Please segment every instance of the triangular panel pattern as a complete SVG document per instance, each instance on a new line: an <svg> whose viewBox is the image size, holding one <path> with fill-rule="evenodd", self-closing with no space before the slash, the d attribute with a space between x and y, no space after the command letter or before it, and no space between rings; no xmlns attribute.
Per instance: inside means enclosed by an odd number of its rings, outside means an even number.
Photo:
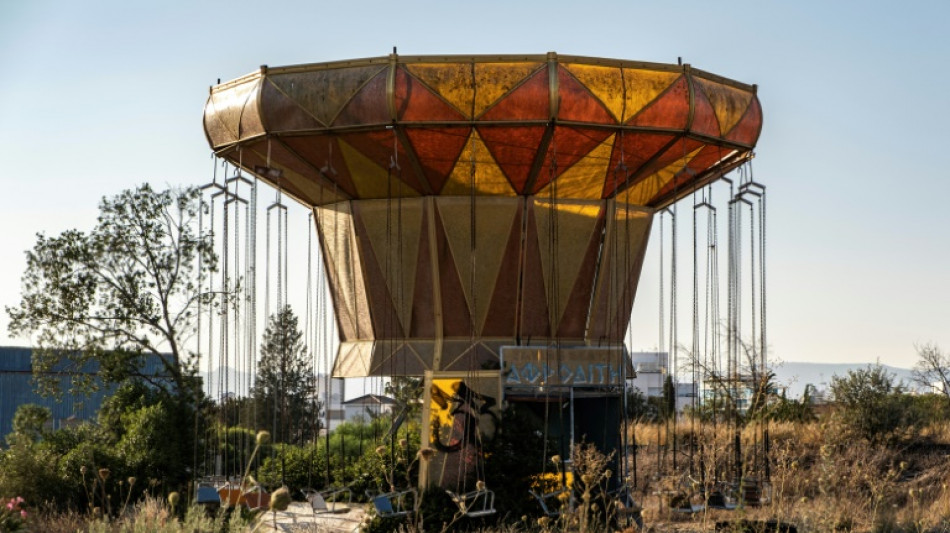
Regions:
<svg viewBox="0 0 950 533"><path fill-rule="evenodd" d="M720 135L720 127L718 119L712 105L701 88L697 80L693 80L693 107L694 105L693 118L690 127L691 132L717 137Z"/></svg>
<svg viewBox="0 0 950 533"><path fill-rule="evenodd" d="M387 73L384 69L377 74L359 90L357 94L353 96L336 117L333 123L334 126L385 124L391 122L386 95Z"/></svg>
<svg viewBox="0 0 950 533"><path fill-rule="evenodd" d="M551 202L535 198L533 205L537 224L541 261L546 293L557 298L556 302L548 301L552 331L560 322L584 259L584 253L593 235L603 202L575 202L567 200Z"/></svg>
<svg viewBox="0 0 950 533"><path fill-rule="evenodd" d="M470 136L457 160L445 185L441 191L441 195L464 195L471 194L473 185L472 180L472 168L474 161L474 186L476 194L491 196L515 196L515 191L485 145L477 131L473 129Z"/></svg>
<svg viewBox="0 0 950 533"><path fill-rule="evenodd" d="M642 179L626 190L617 195L618 200L633 205L644 206L649 204L660 192L666 185L672 182L676 174L682 170L703 148L697 148L692 152L671 163L658 171Z"/></svg>
<svg viewBox="0 0 950 533"><path fill-rule="evenodd" d="M486 121L545 120L550 118L549 83L546 67L533 75L523 83L505 96L479 117L479 120Z"/></svg>
<svg viewBox="0 0 950 533"><path fill-rule="evenodd" d="M627 124L636 126L668 128L673 129L681 129L686 127L689 117L689 95L687 78L682 76L663 91L661 95L643 108L632 115Z"/></svg>
<svg viewBox="0 0 950 533"><path fill-rule="evenodd" d="M476 129L494 160L505 174L516 193L523 194L533 161L545 132L546 126L516 126L512 127L504 126L481 126Z"/></svg>
<svg viewBox="0 0 950 533"><path fill-rule="evenodd" d="M418 121L459 121L464 119L464 115L454 108L435 93L428 87L409 74L402 68L396 68L395 105L397 120L409 122Z"/></svg>
<svg viewBox="0 0 950 533"><path fill-rule="evenodd" d="M552 331L549 318L548 303L548 297L543 270L543 262L547 260L542 258L540 243L541 238L537 224L538 214L534 206L536 199L528 198L530 203L527 210L528 218L525 228L524 244L523 283L521 293L521 301L518 320L519 336L524 339L549 337ZM542 237L548 239L549 235Z"/></svg>
<svg viewBox="0 0 950 533"><path fill-rule="evenodd" d="M587 155L610 136L610 131L602 129L582 128L566 126L557 126L554 130L553 139L549 146L535 181L534 191L539 191L551 181L552 177L557 177ZM556 165L556 172L552 172L553 165ZM602 183L603 177L597 180Z"/></svg>
<svg viewBox="0 0 950 533"><path fill-rule="evenodd" d="M725 136L736 125L747 109L753 97L751 92L745 91L716 82L698 78L696 82L709 100L720 125L720 135Z"/></svg>
<svg viewBox="0 0 950 533"><path fill-rule="evenodd" d="M611 156L616 134L610 136L560 175L556 180L549 183L536 194L541 197L549 198L556 193L556 198L595 199L599 199L602 193L604 176L611 178L610 168ZM556 191L552 190L556 182Z"/></svg>
<svg viewBox="0 0 950 533"><path fill-rule="evenodd" d="M744 115L737 124L725 137L729 140L742 143L749 145L753 145L757 140L762 124L762 111L758 98L753 98Z"/></svg>
<svg viewBox="0 0 950 533"><path fill-rule="evenodd" d="M565 68L559 66L558 71L559 85L558 89L560 101L558 108L558 119L563 120L602 124L617 124L616 120L601 101L597 99L591 91L583 85Z"/></svg>
<svg viewBox="0 0 950 533"><path fill-rule="evenodd" d="M486 317L508 240L498 237L509 235L520 203L515 198L477 198L474 207L475 229L475 248L472 250L472 212L473 206L468 198L443 198L436 200L437 210L442 220L449 246L452 252L469 310L475 317L476 334L480 334Z"/></svg>
<svg viewBox="0 0 950 533"><path fill-rule="evenodd" d="M490 107L516 87L534 72L543 68L543 64L537 63L475 63L475 77L477 89L475 96L475 107L474 116L478 117Z"/></svg>
<svg viewBox="0 0 950 533"><path fill-rule="evenodd" d="M303 157L314 166L320 169L342 192L351 197L358 196L357 192L350 176L350 170L343 156L336 137L327 135L319 137L299 137L289 136L281 138L281 142L286 143L290 148ZM327 202L321 200L320 205Z"/></svg>
<svg viewBox="0 0 950 533"><path fill-rule="evenodd" d="M406 129L406 135L414 151L432 191L436 193L442 190L467 142L472 129L468 127L456 127L454 128L410 128Z"/></svg>
<svg viewBox="0 0 950 533"><path fill-rule="evenodd" d="M604 180L603 197L611 197L618 188L629 184L630 177L639 173L645 164L674 140L674 135L668 134L624 132L617 134L617 140L614 144L610 162L609 172Z"/></svg>
<svg viewBox="0 0 950 533"><path fill-rule="evenodd" d="M386 68L378 65L371 65L362 67L351 67L343 69L327 69L308 72L298 72L273 75L267 77L279 90L296 104L306 114L325 125L329 125L353 96L370 80Z"/></svg>
<svg viewBox="0 0 950 533"><path fill-rule="evenodd" d="M429 236L421 234L423 213L423 199L413 199L365 201L359 203L359 212L361 221L365 227L377 261L386 283L403 330L409 330L415 286L420 240L424 237L427 241Z"/></svg>
<svg viewBox="0 0 950 533"><path fill-rule="evenodd" d="M474 105L474 78L472 65L468 63L458 63L446 64L442 63L428 64L420 64L415 63L404 66L411 74L422 81L467 119L471 119Z"/></svg>
<svg viewBox="0 0 950 533"><path fill-rule="evenodd" d="M494 292L491 297L487 315L482 323L481 332L484 337L502 337L513 338L517 331L517 306L519 299L518 289L521 257L522 231L523 199L519 197L516 201L515 216L511 224L511 228L497 277L494 281Z"/></svg>
<svg viewBox="0 0 950 533"><path fill-rule="evenodd" d="M397 141L392 131L370 131L340 135L341 142L346 142L354 149L358 151L369 161L386 172L388 176L381 181L377 180L372 186L374 191L385 190L380 196L373 196L368 198L405 197L418 196L424 189L410 163L404 146ZM394 142L397 156L396 161L398 168L393 168L393 174L389 175L390 166L393 160L393 154ZM351 173L355 182L360 179L355 173Z"/></svg>

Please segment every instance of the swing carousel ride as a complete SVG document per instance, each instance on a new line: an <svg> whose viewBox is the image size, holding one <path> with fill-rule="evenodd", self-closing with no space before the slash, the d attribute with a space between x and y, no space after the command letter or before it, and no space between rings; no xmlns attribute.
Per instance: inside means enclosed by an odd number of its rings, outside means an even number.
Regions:
<svg viewBox="0 0 950 533"><path fill-rule="evenodd" d="M212 87L204 112L204 131L216 156L312 210L340 343L331 369L334 377L401 376L425 377L423 440L435 453L422 467L419 486L437 485L456 492L463 512L488 512L491 504L469 504L466 495L485 496L481 443L499 423L502 404L520 403L544 419L546 431L572 446L582 438L620 456L615 470L618 484L631 476L628 451L637 449L622 415L633 370L625 342L653 218L674 217L678 200L693 197L694 237L698 212L713 221L712 184L721 178L730 185L729 210L744 208L764 221L764 189L744 170L735 182L724 175L748 167L763 121L756 88L681 64L660 64L551 54L497 56L390 56L287 67L269 67ZM764 232L740 235L739 224L730 222L729 336L737 337L740 323L752 323L752 349L764 364L764 273L739 272L739 241L753 241L752 264L763 259ZM693 363L694 380L738 375L739 347L728 341L729 354L700 369ZM239 203L238 185L257 192L243 176L211 190ZM761 295L748 314L739 314L740 289ZM570 458L570 449L543 450L539 473L554 452ZM714 319L707 274L704 316ZM286 285L286 258L278 260L278 284ZM670 319L670 348L676 354L675 319ZM694 334L693 354L717 349L701 345ZM709 265L716 244L701 245ZM271 207L279 219L286 211L279 199Z"/></svg>

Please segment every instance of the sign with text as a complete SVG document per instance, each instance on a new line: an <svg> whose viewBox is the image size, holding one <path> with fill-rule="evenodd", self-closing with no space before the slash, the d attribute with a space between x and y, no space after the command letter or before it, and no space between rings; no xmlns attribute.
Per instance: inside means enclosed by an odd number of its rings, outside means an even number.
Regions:
<svg viewBox="0 0 950 533"><path fill-rule="evenodd" d="M556 348L516 346L518 347L502 347L503 382L506 387L579 386L607 386L622 385L624 379L631 379L636 375L624 349L620 347L607 348L595 347Z"/></svg>

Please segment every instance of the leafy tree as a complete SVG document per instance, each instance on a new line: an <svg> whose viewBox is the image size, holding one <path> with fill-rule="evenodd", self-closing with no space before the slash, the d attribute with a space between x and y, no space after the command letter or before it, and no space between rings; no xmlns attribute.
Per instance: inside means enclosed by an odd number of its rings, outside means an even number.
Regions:
<svg viewBox="0 0 950 533"><path fill-rule="evenodd" d="M15 435L22 436L34 442L40 440L46 432L46 424L52 417L50 409L36 404L23 404L16 409L12 423L13 431Z"/></svg>
<svg viewBox="0 0 950 533"><path fill-rule="evenodd" d="M319 417L320 405L316 398L315 379L302 338L297 318L289 304L270 317L264 333L259 364L253 394L259 405L259 413L265 421L273 413L274 435L276 441L298 444L309 438L315 438L320 427Z"/></svg>
<svg viewBox="0 0 950 533"><path fill-rule="evenodd" d="M902 430L914 428L919 421L918 413L912 407L912 399L904 393L904 384L895 380L895 376L877 363L862 369L850 370L845 377L836 376L832 378L830 388L837 406L836 414L844 426L857 436L872 442L883 442L896 440Z"/></svg>
<svg viewBox="0 0 950 533"><path fill-rule="evenodd" d="M217 267L210 234L198 232L196 221L202 205L198 188L156 191L146 184L101 201L98 222L89 233L71 229L51 238L39 233L34 249L27 251L27 267L22 279L22 298L18 307L8 307L11 336L32 336L34 369L40 372L77 370L98 365L98 375L105 383L120 383L130 379L145 381L168 394L198 394L192 379L196 356L185 349L184 342L195 330L196 309L199 302L211 303L211 294L202 293L200 281ZM161 359L165 379L143 373L144 359L150 355ZM73 381L76 392L92 391L97 384L92 378ZM55 379L44 379L39 383L46 392L57 392Z"/></svg>

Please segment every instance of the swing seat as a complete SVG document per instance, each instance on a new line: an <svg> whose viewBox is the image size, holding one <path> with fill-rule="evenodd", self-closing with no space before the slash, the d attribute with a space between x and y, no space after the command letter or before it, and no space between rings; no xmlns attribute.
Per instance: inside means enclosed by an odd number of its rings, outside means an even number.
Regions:
<svg viewBox="0 0 950 533"><path fill-rule="evenodd" d="M259 485L255 485L244 492L243 495L244 503L249 510L254 511L268 508L270 501L270 494Z"/></svg>
<svg viewBox="0 0 950 533"><path fill-rule="evenodd" d="M529 493L537 500L541 507L544 514L549 517L556 518L561 515L561 511L557 508L549 507L548 502L557 502L562 494L568 493L571 500L573 500L573 495L570 489L563 489L548 493L541 494L529 489Z"/></svg>
<svg viewBox="0 0 950 533"><path fill-rule="evenodd" d="M240 488L229 483L227 483L216 490L219 497L219 504L226 507L236 507L245 503L245 499L243 493Z"/></svg>
<svg viewBox="0 0 950 533"><path fill-rule="evenodd" d="M469 518L477 518L491 515L496 513L494 506L494 502L495 496L493 491L486 489L482 489L462 494L458 494L452 491L446 491L455 503L458 505L460 514Z"/></svg>
<svg viewBox="0 0 950 533"><path fill-rule="evenodd" d="M310 503L313 514L342 514L347 513L351 510L352 494L351 490L347 488L341 488L322 492L311 489L303 489L302 491L306 500ZM338 500L338 496L346 494L345 503Z"/></svg>
<svg viewBox="0 0 950 533"><path fill-rule="evenodd" d="M219 494L215 487L210 485L199 485L196 489L196 503L203 506L214 505L219 505L221 501Z"/></svg>
<svg viewBox="0 0 950 533"><path fill-rule="evenodd" d="M377 515L382 518L392 518L409 516L414 510L405 506L405 496L412 495L413 502L417 501L416 492L413 488L409 490L383 493L377 495L372 498L372 502Z"/></svg>

